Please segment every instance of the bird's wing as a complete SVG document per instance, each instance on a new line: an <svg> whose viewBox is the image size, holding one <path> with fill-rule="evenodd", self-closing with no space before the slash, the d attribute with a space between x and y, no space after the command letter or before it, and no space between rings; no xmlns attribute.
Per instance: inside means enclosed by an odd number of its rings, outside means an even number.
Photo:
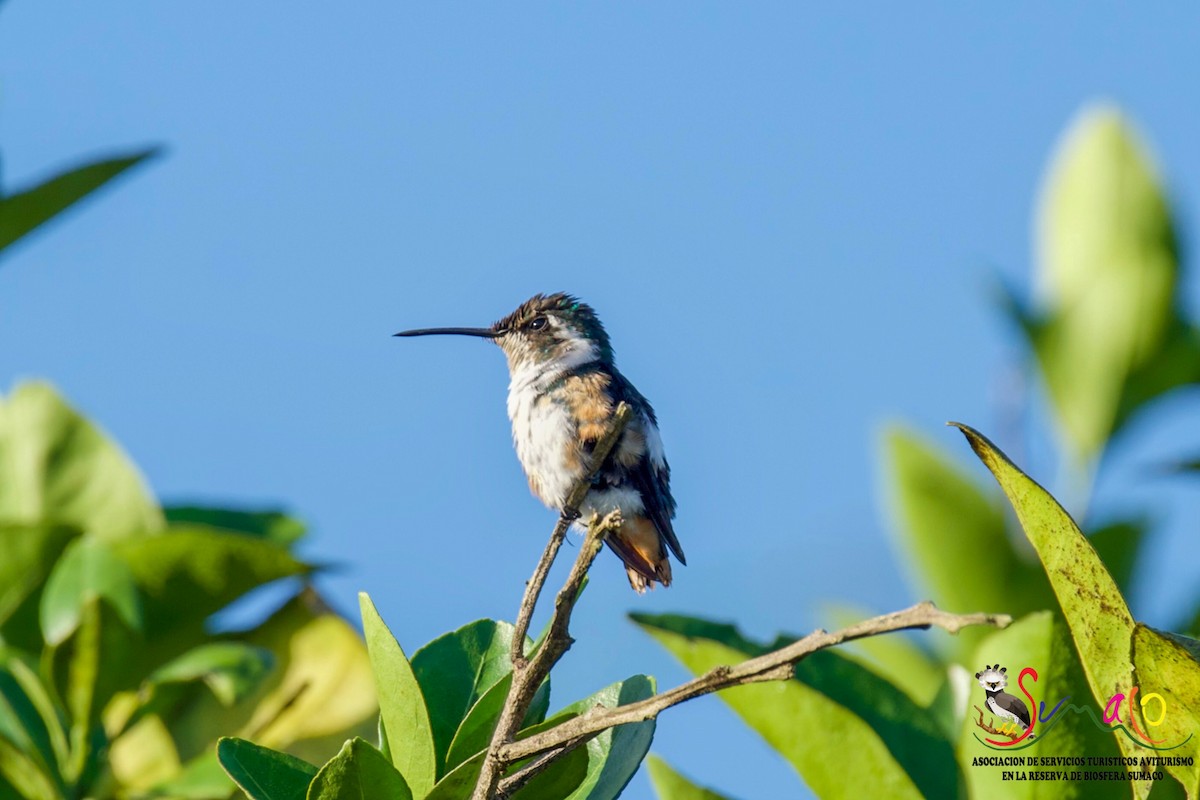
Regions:
<svg viewBox="0 0 1200 800"><path fill-rule="evenodd" d="M630 479L641 496L647 517L651 520L664 541L681 564L686 565L686 557L673 529L672 520L675 514L675 502L670 492L670 467L663 453L655 416L652 406L631 383L618 372L614 371L614 399L629 402L638 413L635 422L641 428L646 440L646 451L635 467L629 469Z"/></svg>
<svg viewBox="0 0 1200 800"><path fill-rule="evenodd" d="M1016 716L1027 728L1030 723L1030 715L1025 703L1019 698L1006 693L1001 693L996 699L997 705L1002 709Z"/></svg>
<svg viewBox="0 0 1200 800"><path fill-rule="evenodd" d="M658 464L652 464L649 455L646 455L631 472L632 481L642 498L647 517L651 520L661 536L680 563L686 565L686 558L674 531L671 519L675 510L675 503L669 491L670 468L665 458Z"/></svg>

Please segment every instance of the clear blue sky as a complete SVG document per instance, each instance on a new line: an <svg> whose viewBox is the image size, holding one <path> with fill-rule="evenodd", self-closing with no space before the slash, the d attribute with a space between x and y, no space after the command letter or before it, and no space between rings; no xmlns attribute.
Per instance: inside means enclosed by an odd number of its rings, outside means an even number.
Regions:
<svg viewBox="0 0 1200 800"><path fill-rule="evenodd" d="M1034 193L1057 136L1085 100L1114 98L1147 130L1174 192L1186 236L1195 229L1200 166L1195 8L1146 16L1127 5L1019 4L992 15L965 6L701 4L92 3L10 0L0 10L0 141L6 185L21 185L83 156L160 142L167 154L0 263L0 379L45 375L126 446L161 496L247 504L284 503L314 525L308 555L347 565L322 583L338 607L353 610L355 590L368 590L407 649L479 616L510 617L554 517L530 497L509 441L504 360L494 347L472 340L392 340L391 332L412 326L489 323L535 291L571 290L594 305L609 327L621 368L657 406L680 507L677 529L690 558L672 590L633 596L614 558L603 555L574 626L578 641L555 678L560 703L640 670L673 684L685 674L623 618L626 610L677 611L739 621L756 636L820 625L821 603L837 600L884 611L918 599L892 549L880 497L875 440L884 421L905 418L966 459L966 446L941 424L950 417L996 429L998 395L1020 352L986 296L993 269L1027 286ZM1123 497L1152 502L1167 526L1151 553L1161 583L1135 595L1135 613L1164 626L1200 580L1195 486L1167 490L1135 466L1188 445L1200 451L1194 394L1162 407L1157 442L1133 436L1117 456L1139 483ZM692 776L744 797L795 796L799 780L714 698L670 712L661 722L654 749ZM628 796L649 796L641 775Z"/></svg>

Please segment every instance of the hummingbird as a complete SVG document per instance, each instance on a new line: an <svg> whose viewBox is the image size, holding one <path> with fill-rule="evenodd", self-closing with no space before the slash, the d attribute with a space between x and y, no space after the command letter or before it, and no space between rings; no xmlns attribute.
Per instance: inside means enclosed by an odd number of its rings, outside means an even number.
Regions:
<svg viewBox="0 0 1200 800"><path fill-rule="evenodd" d="M612 346L603 325L591 307L566 293L537 294L488 328L432 328L403 331L394 336L460 335L491 339L506 355L510 377L507 404L516 452L533 494L550 508L560 511L571 489L583 476L597 441L604 435L619 403L625 401L634 412L593 482L579 509L582 519L620 509L622 525L605 538L606 545L623 561L631 587L640 594L658 584L669 586L673 578L669 553L686 566L686 558L672 526L676 505L670 491L670 468L666 459L654 410L644 396L616 369Z"/></svg>

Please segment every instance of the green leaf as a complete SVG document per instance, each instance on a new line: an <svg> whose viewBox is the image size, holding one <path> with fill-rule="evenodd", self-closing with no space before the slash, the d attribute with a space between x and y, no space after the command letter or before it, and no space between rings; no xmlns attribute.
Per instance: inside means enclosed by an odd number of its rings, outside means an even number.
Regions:
<svg viewBox="0 0 1200 800"><path fill-rule="evenodd" d="M1143 541L1150 524L1145 520L1132 520L1108 524L1088 534L1088 538L1111 575L1122 594L1128 594L1129 589Z"/></svg>
<svg viewBox="0 0 1200 800"><path fill-rule="evenodd" d="M322 767L308 790L308 800L362 800L366 798L386 798L390 800L412 800L413 795L403 777L381 753L360 737L347 742L339 754L332 760Z"/></svg>
<svg viewBox="0 0 1200 800"><path fill-rule="evenodd" d="M1142 407L1161 395L1180 386L1200 383L1200 331L1186 320L1175 318L1171 322L1162 346L1152 358L1134 368L1127 379L1119 404L1114 430L1118 429Z"/></svg>
<svg viewBox="0 0 1200 800"><path fill-rule="evenodd" d="M431 791L436 780L438 759L425 698L412 668L402 649L383 621L366 592L359 594L365 637L378 692L380 708L395 767L402 775L415 796L423 797Z"/></svg>
<svg viewBox="0 0 1200 800"><path fill-rule="evenodd" d="M0 739L6 739L22 752L44 774L56 780L59 790L65 793L67 789L57 774L58 756L51 733L36 704L7 665L0 665ZM57 726L56 718L52 723Z"/></svg>
<svg viewBox="0 0 1200 800"><path fill-rule="evenodd" d="M266 540L211 528L171 526L163 535L146 537L118 543L112 548L131 572L143 595L147 644L139 653L133 676L136 680L205 640L204 624L209 617L252 590L276 580L308 573L309 567L295 558L283 547Z"/></svg>
<svg viewBox="0 0 1200 800"><path fill-rule="evenodd" d="M142 606L132 574L124 562L115 555L109 545L99 539L85 538L71 543L51 574L42 597L40 620L45 641L50 646L60 645L79 627L83 608L92 599L105 601L132 630L142 630Z"/></svg>
<svg viewBox="0 0 1200 800"><path fill-rule="evenodd" d="M46 686L42 682L34 667L19 656L13 655L4 660L4 667L7 673L18 686L20 691L36 711L42 724L31 721L24 725L25 729L31 732L40 749L44 751L44 741L40 738L43 730L48 738L52 755L47 763L65 763L70 752L63 717Z"/></svg>
<svg viewBox="0 0 1200 800"><path fill-rule="evenodd" d="M82 787L88 785L99 771L109 743L100 718L101 710L128 678L127 664L135 647L133 633L110 605L103 603L98 597L90 596L83 604L78 631L69 641L69 656L65 704L70 722L70 765L67 770L71 780Z"/></svg>
<svg viewBox="0 0 1200 800"><path fill-rule="evenodd" d="M1165 741L1165 747L1187 740L1186 745L1160 755L1191 757L1192 765L1169 765L1164 768L1183 785L1190 798L1200 797L1200 641L1175 634L1158 631L1139 622L1133 634L1133 659L1140 696L1135 696L1140 709L1141 729L1151 737ZM1164 699L1161 710L1148 697L1156 693ZM1159 720L1153 725L1148 720Z"/></svg>
<svg viewBox="0 0 1200 800"><path fill-rule="evenodd" d="M928 706L934 699L945 680L945 668L935 660L933 656L911 638L901 633L891 635L870 637L847 643L841 649L859 657L863 665L884 679L897 675L904 675L903 685L897 686L921 706ZM832 629L842 628L875 615L862 609L833 605L827 613L831 623L828 627ZM800 637L790 635L779 647Z"/></svg>
<svg viewBox="0 0 1200 800"><path fill-rule="evenodd" d="M490 742L512 682L512 676L511 672L484 693L472 707L458 728L450 745L445 762L445 772L449 772L472 756L486 748ZM550 682L548 678L538 689L526 714L522 727L534 725L544 720L548 708L550 696Z"/></svg>
<svg viewBox="0 0 1200 800"><path fill-rule="evenodd" d="M754 684L732 688L720 693L720 697L794 767L817 796L832 798L884 797L888 798L958 797L958 768L952 748L935 722L903 692L860 665L831 652L819 652L801 662L798 669L799 680ZM721 627L696 620L680 625L678 618L631 615L641 627L681 661L696 676L716 667L738 663L765 650L761 645L748 646L740 634L724 635ZM705 627L720 639L696 634Z"/></svg>
<svg viewBox="0 0 1200 800"><path fill-rule="evenodd" d="M50 573L69 542L78 535L78 531L65 526L0 526L0 632L8 639L27 639L23 632L6 630L6 624L26 601L39 595Z"/></svg>
<svg viewBox="0 0 1200 800"><path fill-rule="evenodd" d="M203 527L172 527L164 535L123 542L114 547L114 551L128 567L146 598L146 631L151 635L178 629L190 623L198 623L253 589L279 579L308 573L309 567L295 558L283 547L268 541Z"/></svg>
<svg viewBox="0 0 1200 800"><path fill-rule="evenodd" d="M481 751L440 778L425 800L466 800L470 797L477 782L485 754Z"/></svg>
<svg viewBox="0 0 1200 800"><path fill-rule="evenodd" d="M992 473L1009 499L1026 534L1041 560L1069 627L1094 699L1103 707L1114 692L1127 692L1131 687L1131 651L1134 622L1124 599L1094 548L1067 513L1048 492L1022 472L984 436L970 427L957 423L951 423L961 430L978 456ZM1139 756L1136 746L1123 735L1116 738L1125 757ZM1134 782L1135 795L1143 799L1150 790L1150 782Z"/></svg>
<svg viewBox="0 0 1200 800"><path fill-rule="evenodd" d="M211 642L195 648L155 671L147 680L153 684L161 684L202 680L223 705L231 705L245 697L260 684L274 665L274 657L269 650L238 642Z"/></svg>
<svg viewBox="0 0 1200 800"><path fill-rule="evenodd" d="M0 521L11 524L59 523L73 526L87 533L110 541L158 531L163 525L161 513L149 494L139 473L122 451L98 429L65 404L49 384L32 382L18 385L5 401L0 401Z"/></svg>
<svg viewBox="0 0 1200 800"><path fill-rule="evenodd" d="M148 794L150 798L170 798L170 800L228 800L235 788L231 778L222 766L218 758L217 749L214 747L187 763L169 779L154 786ZM315 770L313 766L302 761L306 767Z"/></svg>
<svg viewBox="0 0 1200 800"><path fill-rule="evenodd" d="M31 758L6 739L0 738L0 779L11 785L19 793L15 796L24 800L57 800L61 797L52 781L37 765Z"/></svg>
<svg viewBox="0 0 1200 800"><path fill-rule="evenodd" d="M557 760L513 795L513 800L560 800L580 797L576 792L590 769L590 760L585 748L578 748ZM424 800L464 800L470 797L477 782L485 752L480 752L458 766L438 781L433 790ZM518 767L528 762L521 762Z"/></svg>
<svg viewBox="0 0 1200 800"><path fill-rule="evenodd" d="M444 761L456 732L472 708L486 692L511 671L511 643L514 629L511 624L484 619L473 622L433 640L415 653L412 660L412 668L427 703L429 718L439 763Z"/></svg>
<svg viewBox="0 0 1200 800"><path fill-rule="evenodd" d="M120 157L93 162L70 169L34 187L6 196L0 195L0 254L14 242L76 203L131 167L153 156L158 152L157 148L151 148Z"/></svg>
<svg viewBox="0 0 1200 800"><path fill-rule="evenodd" d="M1039 284L1048 309L1047 325L1033 345L1066 441L1081 461L1097 456L1115 427L1126 382L1131 373L1154 359L1160 351L1176 318L1175 295L1178 271L1175 236L1168 206L1156 171L1134 131L1115 108L1101 107L1086 109L1072 126L1057 154L1045 186L1039 222Z"/></svg>
<svg viewBox="0 0 1200 800"><path fill-rule="evenodd" d="M251 800L303 800L306 796L309 785L318 772L316 767L290 755L272 750L239 738L221 738L217 745L217 755L221 765Z"/></svg>
<svg viewBox="0 0 1200 800"><path fill-rule="evenodd" d="M1003 630L993 632L980 643L971 660L965 718L959 718L958 740L961 763L970 765L974 758L1012 755L1028 757L1075 755L1111 759L1121 755L1113 735L1099 728L1084 709L1095 710L1090 691L1064 621L1048 610L1025 616ZM986 696L973 674L992 664L1004 665L1010 683L1005 691L1023 700L1033 716L1039 713L1038 703L1045 703L1043 714L1052 716L1046 721L1034 721L1034 736L1011 750L989 748L985 740L1008 741L978 727L981 712L985 723L997 728L1000 724L986 707ZM1046 787L1035 781L1002 781L1002 767L971 766L964 770L971 800L1032 800L1047 797ZM1052 797L1064 800L1117 800L1130 797L1128 784L1116 781L1060 782L1055 782ZM1038 677L1021 679L1020 674L1026 666L1035 670ZM1031 705L1019 686L1022 681L1035 702Z"/></svg>
<svg viewBox="0 0 1200 800"><path fill-rule="evenodd" d="M957 766L952 745L935 718L887 679L839 653L827 650L814 653L796 666L797 679L854 714L868 725L883 742L898 763L926 797L955 797L963 777Z"/></svg>
<svg viewBox="0 0 1200 800"><path fill-rule="evenodd" d="M303 522L278 510L251 511L247 510L188 505L164 507L164 514L168 523L189 526L206 526L262 538L281 546L289 546L303 537L308 529Z"/></svg>
<svg viewBox="0 0 1200 800"><path fill-rule="evenodd" d="M627 724L606 731L593 738L577 751L586 753L587 760L586 773L575 789L567 796L567 800L611 800L619 796L635 773L648 752L655 729L655 721L649 720L644 722ZM588 697L567 706L539 725L533 726L518 737L549 729L562 721L582 714L596 706L613 707L631 704L651 697L656 693L653 679L644 675L635 675L625 680L613 684ZM534 798L542 796L535 781L524 788ZM573 752L562 760L572 758Z"/></svg>
<svg viewBox="0 0 1200 800"><path fill-rule="evenodd" d="M1041 569L1017 552L1009 535L1000 498L985 493L952 459L917 435L899 426L889 429L884 440L885 472L889 478L901 553L912 562L916 574L915 589L922 594L928 593L937 605L948 610L965 613L982 609L1017 616L1054 605L1053 595ZM986 633L982 627L962 630L955 651L965 657ZM963 580L963 576L978 572L980 553L987 553L988 580Z"/></svg>
<svg viewBox="0 0 1200 800"><path fill-rule="evenodd" d="M659 800L730 800L726 796L693 783L658 756L651 754L646 761L649 778Z"/></svg>
<svg viewBox="0 0 1200 800"><path fill-rule="evenodd" d="M378 710L375 688L368 652L357 629L327 607L313 589L306 589L252 631L237 635L237 640L272 652L277 666L251 695L230 707L223 706L208 692L200 692L167 720L181 758L192 758L208 749L216 738L231 731L269 747L287 750L318 764L330 758L347 738L374 729Z"/></svg>
<svg viewBox="0 0 1200 800"><path fill-rule="evenodd" d="M1186 635L1195 639L1200 639L1200 603L1196 603L1194 609L1189 617L1178 628Z"/></svg>
<svg viewBox="0 0 1200 800"><path fill-rule="evenodd" d="M390 746L387 737L386 730L384 726L382 716L379 716L377 722L377 739L378 743L377 747L391 762L392 756Z"/></svg>

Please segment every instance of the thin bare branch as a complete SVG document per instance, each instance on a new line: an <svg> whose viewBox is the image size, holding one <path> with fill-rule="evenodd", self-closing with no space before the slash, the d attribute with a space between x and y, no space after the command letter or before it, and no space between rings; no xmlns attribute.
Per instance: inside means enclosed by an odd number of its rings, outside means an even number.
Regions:
<svg viewBox="0 0 1200 800"><path fill-rule="evenodd" d="M579 517L579 508L591 487L594 479L631 418L634 410L623 401L617 407L604 435L594 446L587 470L565 499L560 517L531 579L527 583L516 621L512 644L513 680L486 755L472 796L473 800L491 800L496 797L504 770L510 762L500 759L501 748L512 742L524 719L539 686L572 643L568 628L571 613L583 582L608 532L620 526L620 513L615 510L603 518L590 520L588 533L565 584L557 595L546 638L532 656L525 654L525 643L532 617L549 571L557 555L570 524Z"/></svg>
<svg viewBox="0 0 1200 800"><path fill-rule="evenodd" d="M868 619L832 633L818 630L782 648L737 664L717 667L699 677L645 700L614 708L597 707L548 731L508 744L500 749L500 760L510 764L560 747L619 725L655 719L663 710L691 699L735 686L759 682L792 679L796 664L812 653L849 641L905 629L938 627L955 634L964 627L978 625L1007 626L1012 620L1006 615L976 614L958 615L941 611L928 601L907 609ZM535 764L546 765L539 761L525 767L510 776L514 781Z"/></svg>

